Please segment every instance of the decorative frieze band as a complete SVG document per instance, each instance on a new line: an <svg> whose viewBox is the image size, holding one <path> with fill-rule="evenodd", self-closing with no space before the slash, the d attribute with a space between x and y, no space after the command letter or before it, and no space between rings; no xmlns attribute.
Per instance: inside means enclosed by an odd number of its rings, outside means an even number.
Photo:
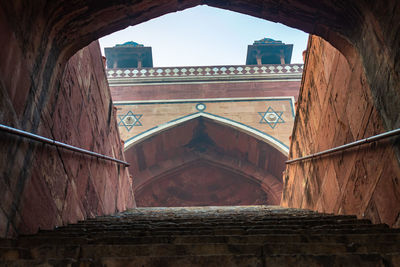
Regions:
<svg viewBox="0 0 400 267"><path fill-rule="evenodd" d="M285 74L301 74L303 71L303 64L285 64L279 65L247 65L225 66L212 66L190 67L170 67L148 68L111 69L106 70L108 78L141 78L164 77L206 77L215 76L219 77L235 75L242 75Z"/></svg>

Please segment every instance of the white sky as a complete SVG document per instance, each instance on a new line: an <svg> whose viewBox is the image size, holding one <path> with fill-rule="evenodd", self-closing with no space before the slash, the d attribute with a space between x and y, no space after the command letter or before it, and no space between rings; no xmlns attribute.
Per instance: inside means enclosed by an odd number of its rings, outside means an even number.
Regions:
<svg viewBox="0 0 400 267"><path fill-rule="evenodd" d="M245 65L247 46L255 41L266 37L281 41L287 44L294 44L291 63L303 63L302 52L306 49L308 34L281 24L272 22L238 13L206 6L199 6L182 11L168 14L114 33L100 39L101 50L104 55L104 47L112 47L130 40L152 47L154 67L187 66L222 65Z"/></svg>

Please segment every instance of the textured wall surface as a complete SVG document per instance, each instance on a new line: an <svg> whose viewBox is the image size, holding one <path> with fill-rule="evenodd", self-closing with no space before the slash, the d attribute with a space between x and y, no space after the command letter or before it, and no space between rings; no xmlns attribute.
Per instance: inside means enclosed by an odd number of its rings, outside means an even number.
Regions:
<svg viewBox="0 0 400 267"><path fill-rule="evenodd" d="M187 165L156 179L156 180L135 194L138 207L152 207L156 206L167 207L176 207L180 206L184 207L193 206L214 206L237 205L261 205L269 202L267 193L263 191L257 182L249 179L244 179L242 175L236 173L230 169L225 169L207 162L200 160Z"/></svg>
<svg viewBox="0 0 400 267"><path fill-rule="evenodd" d="M62 73L69 58L82 48L104 35L167 13L202 4L223 8L282 23L325 38L345 55L352 66L363 65L351 71L365 71L366 79L362 81L369 85L371 94L379 114L371 113L370 122L378 127L381 122L384 130L400 127L400 95L399 91L400 75L400 4L398 0L379 1L349 0L275 1L271 0L255 1L247 0L241 1L235 0L227 1L201 0L175 1L164 0L152 1L110 1L106 2L89 0L75 1L56 0L52 1L39 0L0 1L0 34L2 42L0 61L0 99L1 121L50 136L50 126L44 126L45 116L50 122L53 114L46 112L47 105L56 94L61 82ZM4 185L0 186L3 207L9 207L0 211L3 233L15 231L8 222L15 226L23 223L19 212L27 175L26 170L34 161L34 151L36 146L13 140L2 138L2 142L7 142L7 146L2 146L1 169ZM390 191L380 194L374 194L374 201L369 202L363 198L363 205L385 207L385 210L391 210L393 201L386 201L394 196L396 187L392 186ZM368 172L369 162L363 165L358 169ZM373 192L383 187L379 179ZM360 179L355 189L364 184ZM362 94L363 91L352 90L352 93ZM380 212L379 216L386 217L385 212ZM392 157L384 156L385 161ZM345 123L344 128L351 127ZM384 171L392 169L384 167Z"/></svg>
<svg viewBox="0 0 400 267"><path fill-rule="evenodd" d="M0 236L12 236L18 233L33 233L39 229L46 229L96 215L113 213L134 206L134 201L127 169L116 164L41 144L0 132L0 171ZM70 59L60 82L47 97L47 101L38 99L42 107L42 114L32 115L38 126L37 134L86 149L123 159L123 152L109 90L105 76L98 43L94 42L89 46L81 50ZM26 100L25 93L21 91L23 80L16 79L14 84L8 84L9 80L1 76L1 123L19 128L26 128L23 123L29 115L23 113L27 106L38 103ZM8 57L9 61L4 70L9 71L19 58L16 52ZM20 64L14 71L16 75L26 70L24 65ZM18 47L14 47L11 51L18 51ZM28 73L20 74L22 77Z"/></svg>
<svg viewBox="0 0 400 267"><path fill-rule="evenodd" d="M380 108L383 104L389 108L395 110L396 114L400 114L400 106L394 106L393 99L387 99L386 103L377 103L377 99L373 97L360 61L356 55L347 60L341 53L319 37L312 36L309 45L309 51L302 88L300 93L297 113L290 151L290 158L295 158L328 149L377 134L385 132L383 114ZM399 148L399 138L359 147L322 158L288 165L285 178L282 202L284 206L307 208L332 213L353 214L370 219L377 223L382 222L396 227L400 227L400 162L395 150Z"/></svg>
<svg viewBox="0 0 400 267"><path fill-rule="evenodd" d="M110 85L113 101L126 101L149 100L185 99L220 98L258 97L293 96L297 99L300 86L300 79L297 81L270 81L264 82L260 81L256 82L250 80L239 82L232 81L230 82L216 82L212 83L208 82L187 83L159 84L143 84L126 86Z"/></svg>

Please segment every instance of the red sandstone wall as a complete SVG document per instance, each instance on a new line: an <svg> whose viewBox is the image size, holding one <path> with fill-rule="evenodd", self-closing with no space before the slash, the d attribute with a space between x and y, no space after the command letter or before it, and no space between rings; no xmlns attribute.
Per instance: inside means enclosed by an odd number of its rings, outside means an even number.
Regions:
<svg viewBox="0 0 400 267"><path fill-rule="evenodd" d="M397 144L392 141L383 141L375 144L363 146L349 151L310 161L288 165L286 171L282 201L282 205L291 207L306 208L330 213L353 214L370 219L376 223L382 222L395 227L400 227L400 172L399 159L395 153L394 148L399 145L397 138ZM295 158L327 149L384 132L383 121L370 90L360 61L355 53L347 60L340 52L320 38L313 36L310 40L308 57L297 109L297 115L293 132L289 158ZM400 112L400 107L392 107L389 103L380 103Z"/></svg>
<svg viewBox="0 0 400 267"><path fill-rule="evenodd" d="M0 176L0 237L11 236L22 233L33 233L39 229L45 229L101 214L108 214L124 210L135 205L129 179L128 169L111 163L48 146L0 132ZM28 124L39 125L36 133L51 138L76 146L122 159L124 158L123 152L110 95L102 63L99 45L95 42L80 51L69 60L61 80L56 87L38 98L32 99L28 91L30 85L28 65L23 64L24 60L18 46L13 41L12 34L6 32L6 28L0 28L1 39L7 41L0 57L0 123L24 129L29 128ZM30 113L26 111L33 105L41 106L41 113Z"/></svg>
<svg viewBox="0 0 400 267"><path fill-rule="evenodd" d="M257 97L294 96L297 101L300 85L300 81L279 81L257 82L247 81L245 82L228 82L208 83L168 84L157 85L155 84L128 86L111 86L110 88L112 95L113 101L157 100L180 99L224 98Z"/></svg>
<svg viewBox="0 0 400 267"><path fill-rule="evenodd" d="M150 207L159 206L163 207L212 206L245 205L262 205L268 202L268 196L262 189L258 183L244 178L233 171L214 166L204 161L198 161L193 164L190 164L163 177L156 179L142 189L136 192L135 196L139 207Z"/></svg>

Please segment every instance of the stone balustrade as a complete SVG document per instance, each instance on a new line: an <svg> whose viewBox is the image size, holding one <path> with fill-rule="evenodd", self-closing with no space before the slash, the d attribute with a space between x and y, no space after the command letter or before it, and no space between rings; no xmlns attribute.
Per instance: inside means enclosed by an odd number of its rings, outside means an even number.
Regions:
<svg viewBox="0 0 400 267"><path fill-rule="evenodd" d="M229 76L248 75L287 74L302 74L303 70L303 64L276 64L272 65L247 65L225 66L215 66L181 67L168 67L146 68L109 69L106 69L107 74L107 78L111 79L116 78L141 78L164 77L217 77Z"/></svg>

